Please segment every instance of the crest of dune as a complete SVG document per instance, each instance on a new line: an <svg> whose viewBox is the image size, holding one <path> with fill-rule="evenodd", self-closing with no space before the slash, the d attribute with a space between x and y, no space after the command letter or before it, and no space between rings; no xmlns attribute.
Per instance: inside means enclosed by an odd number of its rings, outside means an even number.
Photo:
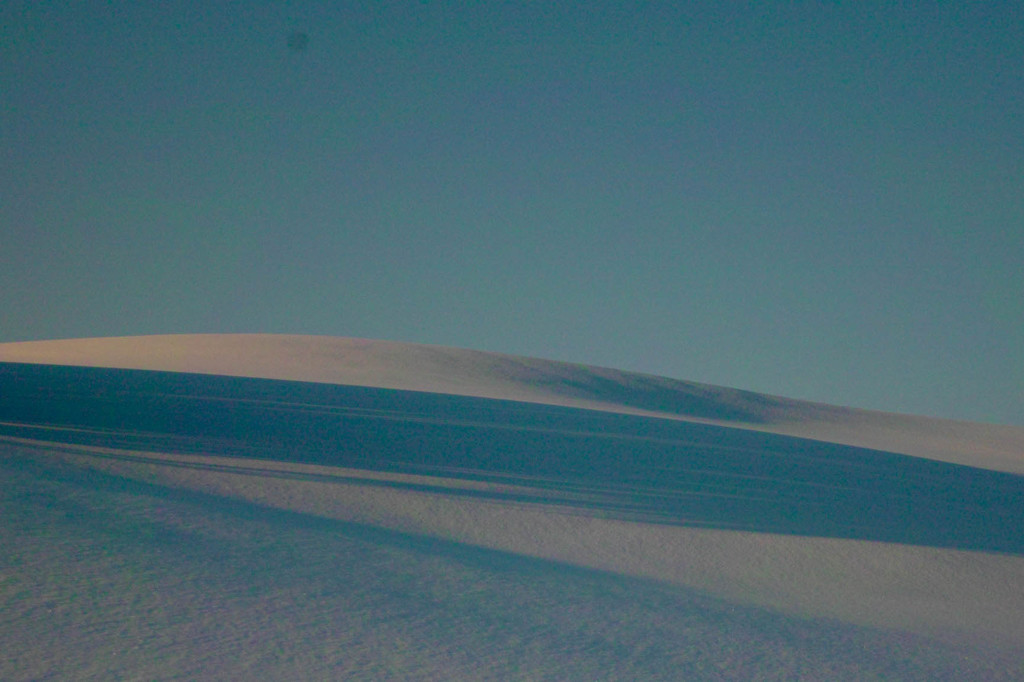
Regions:
<svg viewBox="0 0 1024 682"><path fill-rule="evenodd" d="M182 334L36 341L0 344L0 362L45 364L183 372L386 388L550 404L716 424L857 446L1024 475L1024 428L974 423L839 407L607 368L464 349L390 341L336 337L258 334Z"/></svg>

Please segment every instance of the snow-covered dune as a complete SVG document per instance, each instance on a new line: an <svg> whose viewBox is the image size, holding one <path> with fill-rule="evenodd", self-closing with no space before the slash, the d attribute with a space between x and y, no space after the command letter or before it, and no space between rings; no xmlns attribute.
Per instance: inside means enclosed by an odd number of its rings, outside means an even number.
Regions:
<svg viewBox="0 0 1024 682"><path fill-rule="evenodd" d="M241 637L253 657L242 668L266 676L350 674L376 678L558 678L849 678L1012 678L1024 661L1024 430L846 409L602 368L463 350L368 340L266 335L183 335L0 344L0 461L4 469L5 540L13 548L4 565L3 614L0 642L10 651L49 641L62 658L93 666L95 674L241 675L213 634L219 621L269 625L253 591L282 579L284 555L303 565L304 578L267 597L287 631L260 643ZM65 672L37 646L0 670L5 678L26 679ZM595 590L615 593L611 624L593 613L575 622L590 646L569 637L556 612L596 609ZM172 574L139 555L139 545L159 549L162 536L170 543L200 543L174 558ZM363 616L346 624L348 643L317 660L314 642L337 639L337 610L351 609L356 601ZM266 550L269 568L226 582L207 575L206 559L241 576L248 554ZM91 657L99 640L125 630L139 651ZM323 547L346 552L347 588L327 577L338 558ZM206 598L172 578L185 570L211 585ZM262 658L283 640L295 651L292 662ZM67 607L68 594L92 593L89 609ZM184 607L208 640L186 637ZM448 596L425 603L417 580ZM180 641L164 642L153 628L180 633ZM393 647L377 637L386 630L396 637ZM407 609L417 624L393 620ZM516 594L539 601L525 610ZM463 621L444 621L452 607Z"/></svg>

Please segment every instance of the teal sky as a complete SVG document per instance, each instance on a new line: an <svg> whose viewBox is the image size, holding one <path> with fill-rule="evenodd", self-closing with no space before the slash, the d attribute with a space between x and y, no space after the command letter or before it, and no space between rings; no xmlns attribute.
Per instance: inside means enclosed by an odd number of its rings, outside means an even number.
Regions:
<svg viewBox="0 0 1024 682"><path fill-rule="evenodd" d="M442 344L606 365L832 403L982 421L1024 424L1024 10L1019 3L721 3L483 3L57 2L12 0L0 7L0 341L179 332L282 332L371 337ZM309 37L303 50L288 45L295 31Z"/></svg>

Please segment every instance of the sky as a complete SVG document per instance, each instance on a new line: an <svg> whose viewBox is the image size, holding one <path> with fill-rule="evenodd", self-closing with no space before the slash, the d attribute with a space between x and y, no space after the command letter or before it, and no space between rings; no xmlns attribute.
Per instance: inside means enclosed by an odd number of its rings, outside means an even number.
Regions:
<svg viewBox="0 0 1024 682"><path fill-rule="evenodd" d="M90 336L214 332L325 334L431 343L595 364L843 405L1024 426L1024 12L1018 3L891 2L767 3L677 2L239 2L7 0L0 16L0 342Z"/></svg>

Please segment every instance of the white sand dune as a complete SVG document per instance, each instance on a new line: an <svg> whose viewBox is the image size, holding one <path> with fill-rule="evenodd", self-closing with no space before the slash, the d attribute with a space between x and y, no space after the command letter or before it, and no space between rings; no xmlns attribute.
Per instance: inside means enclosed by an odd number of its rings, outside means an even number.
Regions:
<svg viewBox="0 0 1024 682"><path fill-rule="evenodd" d="M1021 656L986 648L956 646L891 631L878 631L826 620L792 617L707 597L685 589L437 540L428 541L264 507L98 473L15 447L0 446L0 637L0 678L11 681L52 679L471 680L1015 680Z"/></svg>
<svg viewBox="0 0 1024 682"><path fill-rule="evenodd" d="M560 405L720 424L876 449L978 467L1024 474L1024 428L966 422L833 406L600 367L439 346L350 338L254 334L186 334L37 341L0 344L0 362L13 362L187 372L412 390Z"/></svg>
<svg viewBox="0 0 1024 682"><path fill-rule="evenodd" d="M665 651L637 657L620 652L619 666L574 649L566 668L547 667L514 648L529 638L531 616L492 635L533 663L520 674L495 652L441 663L426 652L375 642L363 663L323 668L371 678L590 678L713 679L866 679L1014 679L1024 665L1024 558L1009 541L1003 552L869 539L872 529L850 535L818 536L800 531L799 519L775 532L681 517L665 522L619 510L624 500L646 500L674 491L584 484L570 477L507 475L481 461L479 469L327 465L289 459L287 443L277 458L220 452L221 440L201 439L186 452L172 446L153 448L154 434L128 434L146 445L67 439L68 432L107 438L112 428L10 420L0 436L0 460L13 472L60 472L23 475L25 489L81 497L92 474L101 480L227 500L447 543L439 547L476 547L640 581L626 584L619 608L635 608L634 600L711 599L700 609L735 609L751 622L778 617L764 628L804 633L784 642L759 630L733 636L684 608L669 616L652 606L593 636L605 644L619 636L628 641L648 616L675 622L670 639L640 639L626 647L665 646ZM989 473L1009 491L996 502L1019 514L1018 475L1024 472L1024 430L839 408L606 369L463 350L367 340L258 335L183 335L0 344L0 362L150 370L325 383L498 399L669 419L742 431L771 433L872 448ZM763 494L758 482L725 489L717 478L705 491L680 491L681 496L707 495L708 504L742 503ZM334 598L293 589L292 604L304 624ZM560 585L573 609L593 602L574 596L582 579L547 567L540 574ZM29 546L21 533L19 550L52 572L56 559L39 548L54 545L52 532ZM160 525L193 512L160 496L157 512L127 508L117 513L158 515ZM924 468L892 469L888 491L921 484ZM774 660L770 652L730 664L731 650L762 646L791 658ZM31 610L36 602L11 588L5 594L9 609ZM263 662L251 669L283 678L297 669ZM199 535L222 535L225 546L235 547L231 529L213 524ZM8 566L9 586L31 583L17 566ZM380 430L409 416L373 413ZM16 622L0 626L0 642L25 642L12 636ZM673 649L682 640L705 652L703 658ZM365 622L383 622L384 614L366 605ZM488 646L475 635L463 634L466 646ZM399 638L427 637L425 624ZM641 671L652 661L665 661L662 672ZM487 594L512 611L514 599ZM444 444L446 420L433 424ZM882 454L877 467L884 477L889 456ZM381 662L394 654L406 668ZM221 591L213 603L236 603ZM384 578L359 574L368 586ZM786 476L785 462L768 476ZM811 632L835 637L822 644ZM318 665L302 659L307 674ZM144 670L139 661L123 670ZM382 461L397 455L380 451ZM390 600L386 609L404 609Z"/></svg>
<svg viewBox="0 0 1024 682"><path fill-rule="evenodd" d="M23 441L12 443L75 464L130 478L246 500L273 507L495 549L684 586L737 603L766 607L794 615L830 619L933 636L955 643L990 643L1024 650L1024 557L865 541L711 529L610 519L551 503L534 505L452 496L451 490L478 487L507 491L510 487L435 477L417 477L232 458L139 453L92 447L65 447L56 451L39 442ZM372 481L430 484L431 492L369 485Z"/></svg>

